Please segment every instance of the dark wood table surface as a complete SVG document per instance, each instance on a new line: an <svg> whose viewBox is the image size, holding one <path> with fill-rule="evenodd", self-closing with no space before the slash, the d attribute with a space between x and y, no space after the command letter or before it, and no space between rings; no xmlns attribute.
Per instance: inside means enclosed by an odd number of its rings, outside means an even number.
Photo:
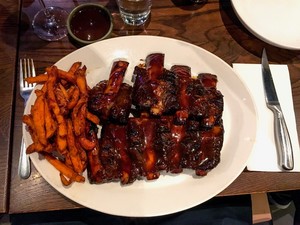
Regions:
<svg viewBox="0 0 300 225"><path fill-rule="evenodd" d="M10 164L10 144L12 135L11 135L13 124L13 105L15 93L15 83L17 47L19 8L18 0L13 0L11 1L2 1L0 4L0 13L1 11L0 20L0 52L1 50L0 59L0 97L1 101L0 108L0 156L0 207L0 213L6 213L8 209L9 185L10 179L9 180Z"/></svg>
<svg viewBox="0 0 300 225"><path fill-rule="evenodd" d="M300 51L293 51L281 49L270 45L260 40L247 31L235 15L229 0L212 0L202 5L192 5L183 0L154 0L150 20L145 26L135 28L124 25L119 15L115 0L95 1L107 6L111 12L114 19L114 28L111 38L129 35L154 35L174 38L195 44L211 52L221 58L230 65L234 63L259 63L262 50L265 46L268 52L270 63L287 64L290 72L298 133L300 132ZM68 209L80 208L83 207L65 197L52 188L34 168L29 179L21 180L17 174L17 169L21 136L21 119L24 108L23 102L18 93L18 86L14 87L19 78L15 66L18 58L30 57L34 59L37 72L43 72L45 67L51 65L77 48L71 43L67 37L58 42L48 42L40 40L32 31L31 24L34 15L41 7L38 1L22 0L22 10L19 25L19 30L13 25L14 34L1 19L1 34L5 34L0 45L6 48L5 54L1 54L1 69L5 72L5 77L1 76L1 97L5 104L1 104L1 142L0 151L6 154L0 158L0 170L4 171L5 176L0 178L5 179L8 173L7 168L9 141L9 133L12 129L10 176L8 191L9 195L9 203L8 214ZM241 195L246 194L300 189L300 173L283 173L251 172L245 171L230 185L217 196ZM76 5L85 1L57 0L53 1L47 0L45 5L58 5L69 11ZM12 1L7 3L9 12L4 11L14 16L7 15L8 22L15 23L18 16L17 8ZM0 197L4 200L6 194L5 183L3 188L0 184ZM5 199L0 206L0 211L5 208ZM9 126L12 120L12 127Z"/></svg>

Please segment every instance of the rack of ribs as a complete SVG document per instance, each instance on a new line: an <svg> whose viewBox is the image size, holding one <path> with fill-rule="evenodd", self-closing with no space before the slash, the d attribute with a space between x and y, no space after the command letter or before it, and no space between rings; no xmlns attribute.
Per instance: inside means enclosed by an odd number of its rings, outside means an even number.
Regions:
<svg viewBox="0 0 300 225"><path fill-rule="evenodd" d="M223 96L217 88L217 76L212 74L200 73L197 77L193 77L189 66L183 65L173 65L169 70L164 67L164 53L152 53L145 58L144 64L138 65L134 68L133 77L133 86L122 82L128 63L123 61L115 62L113 66L108 80L100 81L95 87L90 90L88 106L90 111L99 116L102 126L99 142L93 151L88 153L88 173L91 183L101 183L115 181L120 181L122 185L132 183L138 179L144 179L151 180L159 178L162 171L173 173L180 173L185 169L193 169L198 176L204 176L220 162L220 155L223 143L223 137L224 131L222 118L223 108ZM86 136L90 138L95 138L95 130Z"/></svg>

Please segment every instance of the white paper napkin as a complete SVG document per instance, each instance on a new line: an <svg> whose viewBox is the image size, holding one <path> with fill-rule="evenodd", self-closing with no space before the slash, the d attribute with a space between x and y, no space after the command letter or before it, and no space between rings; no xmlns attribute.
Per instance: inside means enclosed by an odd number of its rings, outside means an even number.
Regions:
<svg viewBox="0 0 300 225"><path fill-rule="evenodd" d="M233 64L233 68L247 87L253 99L257 112L258 118L257 131L257 135L253 150L247 166L247 169L251 171L282 171L278 164L278 158L274 138L274 122L273 112L266 107L262 78L261 65L259 64ZM290 135L293 148L294 162L294 168L293 172L300 172L300 151L293 104L290 80L288 68L286 65L272 65L270 67L278 97L280 102Z"/></svg>

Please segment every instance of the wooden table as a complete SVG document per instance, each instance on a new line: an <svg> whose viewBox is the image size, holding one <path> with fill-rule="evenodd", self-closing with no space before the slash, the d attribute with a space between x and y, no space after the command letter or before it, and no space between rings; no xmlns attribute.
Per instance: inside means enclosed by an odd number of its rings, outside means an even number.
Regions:
<svg viewBox="0 0 300 225"><path fill-rule="evenodd" d="M15 93L15 76L16 72L15 70L17 50L17 37L18 29L19 7L18 1L14 0L10 1L5 1L1 2L0 7L1 14L0 17L0 48L1 52L0 57L0 68L1 73L0 78L0 97L1 101L0 108L0 156L1 154L0 161L0 213L6 213L8 210L8 206L7 202L8 198L8 193L10 165L10 152L12 151L10 143L11 141L11 135L13 120L13 105Z"/></svg>
<svg viewBox="0 0 300 225"><path fill-rule="evenodd" d="M229 0L218 1L212 0L203 5L191 5L182 0L163 0L154 1L150 21L144 27L134 28L126 26L121 21L115 1L95 1L107 6L111 12L114 19L114 28L112 37L140 34L145 35L154 35L175 38L195 44L215 54L229 64L236 63L259 63L263 46L267 49L270 63L288 64L290 72L298 132L300 129L300 51L290 51L271 46L258 39L246 30L237 18L233 10ZM82 207L58 193L48 184L33 167L31 178L22 181L17 174L17 168L21 135L21 118L23 111L23 101L17 94L14 98L15 108L13 134L13 145L11 170L9 214L77 208ZM77 48L66 38L57 42L45 42L35 36L30 26L33 16L41 6L36 2L29 0L23 0L22 15L20 26L18 57L32 57L35 62L38 72L43 72L45 67L50 65ZM227 188L217 196L223 196L300 189L300 173L279 173L249 172L245 171ZM83 0L77 1L52 1L48 0L46 4L58 5L70 11L76 4L84 2Z"/></svg>

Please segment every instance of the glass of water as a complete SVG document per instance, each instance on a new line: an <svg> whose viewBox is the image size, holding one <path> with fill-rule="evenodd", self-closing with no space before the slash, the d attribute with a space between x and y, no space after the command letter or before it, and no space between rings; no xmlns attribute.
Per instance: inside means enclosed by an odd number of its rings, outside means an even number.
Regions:
<svg viewBox="0 0 300 225"><path fill-rule="evenodd" d="M149 17L151 9L151 4L152 6L151 0L117 0L117 1L119 8L120 14L122 18L125 23L130 25L137 26L141 25L145 23Z"/></svg>

